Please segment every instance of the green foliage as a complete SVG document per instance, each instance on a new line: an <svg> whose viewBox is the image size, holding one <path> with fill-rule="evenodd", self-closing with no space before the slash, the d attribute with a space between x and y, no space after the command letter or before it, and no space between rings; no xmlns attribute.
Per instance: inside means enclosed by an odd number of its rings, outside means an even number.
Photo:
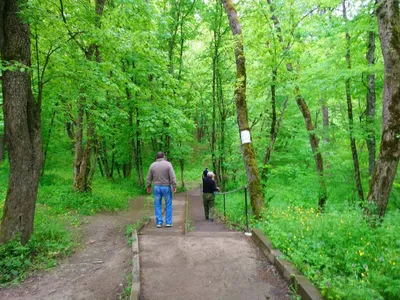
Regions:
<svg viewBox="0 0 400 300"><path fill-rule="evenodd" d="M394 221L398 218L398 212L390 214L378 228L371 228L362 216L362 212L352 209L344 211L333 211L322 214L318 213L315 209L302 206L273 206L265 213L265 221L257 224L271 239L275 247L279 248L300 270L317 285L326 299L399 299L400 292L399 277L400 272L399 263L400 254L398 244L400 239L398 222Z"/></svg>
<svg viewBox="0 0 400 300"><path fill-rule="evenodd" d="M37 209L35 221L35 231L30 240L26 245L22 245L17 238L9 243L0 245L0 285L4 285L15 284L22 280L26 277L28 271L47 269L55 266L57 259L66 255L70 254L72 249L75 244L71 238L71 234L66 230L65 225L67 221L66 217L61 218L53 214L47 207L39 206Z"/></svg>
<svg viewBox="0 0 400 300"><path fill-rule="evenodd" d="M400 291L400 263L399 259L400 255L399 246L400 240L399 211L391 212L385 217L385 221L376 228L371 228L360 210L345 206L340 210L335 210L333 206L328 206L326 213L322 214L312 205L298 205L295 200L290 204L273 199L264 213L262 221L252 220L252 227L260 227L270 239L275 247L281 250L287 259L293 262L299 270L311 280L318 288L326 299L399 299ZM227 196L227 217L232 221L245 225L244 212L244 196L235 193ZM223 213L223 203L222 196L216 196L216 207Z"/></svg>
<svg viewBox="0 0 400 300"><path fill-rule="evenodd" d="M35 216L34 234L26 245L21 245L18 239L6 244L0 245L0 284L6 284L17 283L25 278L27 273L35 270L46 269L55 266L57 259L70 254L76 243L72 237L73 229L82 225L82 215L92 215L101 211L114 211L127 208L127 200L143 193L142 189L133 186L131 181L121 179L111 182L101 178L96 178L93 183L94 193L77 193L72 190L72 179L69 169L49 169L40 183ZM8 168L3 166L0 178L0 217L4 203L7 184ZM50 165L55 163L50 160Z"/></svg>

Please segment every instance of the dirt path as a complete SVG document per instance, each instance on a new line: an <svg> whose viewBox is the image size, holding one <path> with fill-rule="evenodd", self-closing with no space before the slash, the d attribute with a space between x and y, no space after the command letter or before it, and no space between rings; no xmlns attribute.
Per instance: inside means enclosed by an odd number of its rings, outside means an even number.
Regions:
<svg viewBox="0 0 400 300"><path fill-rule="evenodd" d="M182 216L182 209L185 199L184 195L176 195L173 203L174 207L174 228L156 228L154 221L147 225L139 236L142 300L172 299L177 300L235 299L242 300L289 299L288 294L289 290L286 282L281 279L272 265L264 258L259 250L248 237L242 233L229 230L220 221L208 222L204 221L204 213L200 190L196 189L188 193L190 200L190 213L194 230L184 236L183 227L179 222Z"/></svg>
<svg viewBox="0 0 400 300"><path fill-rule="evenodd" d="M196 189L188 193L190 200L190 214L194 230L184 236L184 223L186 194L176 194L173 202L174 210L174 227L157 229L153 219L140 233L139 240L142 292L141 299L146 300L171 299L176 300L237 299L243 300L288 299L288 286L277 274L274 268L263 256L251 240L242 233L229 230L219 221L205 222L200 191ZM133 224L144 216L153 215L152 205L144 207L143 197L131 202L129 210L122 212L98 215L87 218L88 224L82 227L82 245L73 255L59 263L57 267L47 272L42 272L33 277L29 278L18 287L0 290L0 299L15 300L61 300L66 299L77 300L86 299L91 300L118 299L127 284L126 276L132 271L132 253L124 235L127 224Z"/></svg>
<svg viewBox="0 0 400 300"><path fill-rule="evenodd" d="M41 273L33 277L29 278L17 288L0 289L0 299L17 300L26 300L43 299L50 300L71 299L75 300L82 299L91 299L95 300L108 299L118 299L127 284L126 276L131 272L131 266L132 253L125 237L126 226L135 223L143 217L153 214L148 205L144 206L144 197L131 201L129 210L116 213L101 214L87 218L88 224L83 226L81 246L73 255L62 261L51 271Z"/></svg>

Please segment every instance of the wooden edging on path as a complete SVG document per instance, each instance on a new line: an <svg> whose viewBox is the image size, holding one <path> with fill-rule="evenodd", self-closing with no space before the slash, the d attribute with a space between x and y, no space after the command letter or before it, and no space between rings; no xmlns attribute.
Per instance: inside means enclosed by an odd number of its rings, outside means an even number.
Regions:
<svg viewBox="0 0 400 300"><path fill-rule="evenodd" d="M189 219L189 198L187 193L186 192L185 207L185 211L184 228L184 234L186 235L190 228L188 227L190 226Z"/></svg>
<svg viewBox="0 0 400 300"><path fill-rule="evenodd" d="M136 229L132 231L132 284L131 289L130 300L139 300L140 298L141 289L140 282L140 267L139 254L138 233L143 227L149 223L150 219L144 219L146 220L141 219L140 223Z"/></svg>
<svg viewBox="0 0 400 300"><path fill-rule="evenodd" d="M288 261L281 258L284 255L278 250L273 248L272 244L269 240L260 229L252 229L252 239L264 254L277 269L283 278L292 284L296 291L302 299L307 300L317 300L324 299L320 293L313 284L300 273L292 263Z"/></svg>
<svg viewBox="0 0 400 300"><path fill-rule="evenodd" d="M132 272L132 282L130 300L139 300L140 296L140 272L139 255L138 236L136 228L132 233L132 240L133 238L132 247L132 265L133 263Z"/></svg>

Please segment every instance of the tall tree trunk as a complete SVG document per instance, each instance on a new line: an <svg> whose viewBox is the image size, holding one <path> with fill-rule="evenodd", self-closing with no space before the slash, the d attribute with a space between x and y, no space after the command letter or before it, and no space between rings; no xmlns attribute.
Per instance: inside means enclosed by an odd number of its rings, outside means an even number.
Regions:
<svg viewBox="0 0 400 300"><path fill-rule="evenodd" d="M272 114L270 132L270 141L264 157L262 171L261 176L263 189L265 189L267 180L268 170L267 164L269 163L270 158L277 136L282 118L288 102L288 98L286 98L283 107L278 123L277 121L276 104L276 83L277 71L275 67L272 71L272 82L270 87L271 91L271 106Z"/></svg>
<svg viewBox="0 0 400 300"><path fill-rule="evenodd" d="M5 0L0 0L0 55L1 53L3 48L4 36L4 14L4 8Z"/></svg>
<svg viewBox="0 0 400 300"><path fill-rule="evenodd" d="M211 102L212 108L212 120L211 144L212 166L213 173L214 172L216 172L217 165L216 150L216 121L217 123L216 116L216 90L217 80L216 75L217 67L217 63L218 47L216 38L217 34L215 30L214 32L214 55L212 61L212 104Z"/></svg>
<svg viewBox="0 0 400 300"><path fill-rule="evenodd" d="M140 137L140 124L139 113L139 109L136 105L135 110L135 123L133 135L134 133L134 135L131 140L131 144L133 155L133 161L136 173L137 183L140 186L144 186L145 182L144 181L143 167L142 160L142 155ZM132 115L132 125L133 123L133 113ZM152 144L156 143L155 139ZM153 150L155 151L154 147Z"/></svg>
<svg viewBox="0 0 400 300"><path fill-rule="evenodd" d="M267 166L269 162L273 149L274 145L276 141L280 126L283 116L287 106L288 101L288 97L286 97L283 106L279 119L275 125L275 121L272 120L271 126L270 139L269 145L265 154L263 162L262 175L262 180L263 188L267 187L266 186L267 181L268 177L268 168Z"/></svg>
<svg viewBox="0 0 400 300"><path fill-rule="evenodd" d="M369 175L372 176L375 166L376 148L375 125L375 104L376 100L375 85L375 75L372 73L368 75L367 109L366 113L367 117L366 119L367 131L367 139L366 139L368 151ZM368 51L366 56L369 66L372 67L375 63L375 33L372 31L370 31L368 41Z"/></svg>
<svg viewBox="0 0 400 300"><path fill-rule="evenodd" d="M311 147L314 157L316 165L316 170L319 177L320 185L319 198L318 205L320 210L323 210L327 199L327 194L325 182L324 178L323 161L322 156L319 150L319 140L314 132L314 126L312 120L311 114L307 104L300 94L297 87L298 96L297 94L296 101L298 106L303 116L305 122L306 128L309 134L309 139Z"/></svg>
<svg viewBox="0 0 400 300"><path fill-rule="evenodd" d="M349 135L352 155L354 171L354 175L356 183L356 186L359 198L363 202L364 200L364 196L362 187L358 156L355 139L353 131L354 131L354 126L353 115L351 94L350 83L350 78L347 78L345 83L346 91L347 108L349 127ZM350 71L351 67L350 46L350 35L346 27L346 43L347 41L346 50L346 57L347 67ZM346 5L346 1L345 0L342 2L343 10L343 17L347 23Z"/></svg>
<svg viewBox="0 0 400 300"><path fill-rule="evenodd" d="M56 110L53 110L53 111L49 127L48 134L44 149L44 154L42 167L41 171L41 175L39 176L43 177L44 176L45 166L47 155L50 139L54 122L54 121L56 114Z"/></svg>
<svg viewBox="0 0 400 300"><path fill-rule="evenodd" d="M296 101L299 108L302 114L309 136L310 145L313 153L316 166L316 170L319 177L320 189L319 187L318 205L320 210L323 210L325 203L327 199L327 193L324 176L323 165L323 161L322 156L319 149L319 141L317 137L314 132L314 126L312 120L311 114L307 104L302 97L300 92L300 88L296 85ZM290 43L285 46L279 21L277 17L274 13L275 8L274 8L271 0L267 0L270 6L270 10L272 14L271 18L278 33L278 38L281 45L284 49L288 50ZM289 61L286 65L287 71L292 72L293 68L292 64Z"/></svg>
<svg viewBox="0 0 400 300"><path fill-rule="evenodd" d="M228 112L227 113L227 108L224 102L224 98L222 85L222 81L221 74L217 73L219 82L219 99L220 127L220 138L219 147L220 145L219 154L219 165L220 173L219 171L220 179L220 187L222 191L226 191L227 172L224 159L227 153L226 154L225 132L225 128L227 116Z"/></svg>
<svg viewBox="0 0 400 300"><path fill-rule="evenodd" d="M96 169L96 165L97 165L100 148L100 143L97 141L94 146L94 152L93 163L91 168L89 172L88 179L88 186L91 187L92 185L94 174Z"/></svg>
<svg viewBox="0 0 400 300"><path fill-rule="evenodd" d="M1 52L3 61L12 65L16 63L20 66L14 70L6 70L3 74L2 83L4 102L4 116L6 141L10 164L10 172L7 193L3 211L0 234L0 242L7 242L19 233L22 242L27 243L33 231L35 207L37 197L38 185L42 161L41 111L40 102L35 102L31 88L31 80L28 68L31 68L30 37L30 28L27 22L20 19L19 14L20 9L18 5L27 3L26 1L8 0L4 2L4 9L0 12L3 16L4 34L4 42ZM21 70L21 64L25 70Z"/></svg>
<svg viewBox="0 0 400 300"><path fill-rule="evenodd" d="M376 214L381 218L385 215L389 197L397 170L400 154L400 139L399 135L400 129L400 37L400 26L399 1L395 0L381 0L377 2L377 8L376 12L378 20L379 33L384 61L384 76L382 135L379 155L370 184L370 188L368 196L368 202L378 205ZM368 208L366 213L376 213Z"/></svg>
<svg viewBox="0 0 400 300"><path fill-rule="evenodd" d="M5 144L4 135L2 134L0 134L0 163L2 163L4 161L5 157Z"/></svg>
<svg viewBox="0 0 400 300"><path fill-rule="evenodd" d="M330 139L329 134L329 110L325 100L323 99L321 99L322 106L321 109L322 113L323 133L323 138L326 143L329 143Z"/></svg>
<svg viewBox="0 0 400 300"><path fill-rule="evenodd" d="M103 140L101 143L100 150L100 159L104 167L104 172L106 176L107 179L111 179L111 175L108 160L108 154L106 141Z"/></svg>
<svg viewBox="0 0 400 300"><path fill-rule="evenodd" d="M232 0L222 0L229 22L234 39L234 45L237 71L234 95L237 113L237 120L239 129L241 136L243 131L250 131L248 119L248 115L246 99L246 78L245 59L242 32L237 13ZM248 187L253 211L256 217L260 217L261 211L265 208L256 160L254 148L251 142L242 143L242 152L247 175Z"/></svg>
<svg viewBox="0 0 400 300"><path fill-rule="evenodd" d="M91 169L91 157L93 146L95 142L94 133L94 129L95 125L91 118L90 112L86 111L87 126L86 143L84 147L82 147L82 143L78 143L81 145L80 148L79 156L78 160L75 160L74 165L74 190L81 192L87 192L91 191L90 180L89 176ZM83 131L81 129L81 134Z"/></svg>
<svg viewBox="0 0 400 300"><path fill-rule="evenodd" d="M78 118L80 125L77 124L76 145L75 149L76 149L74 164L74 190L82 192L86 192L91 190L90 181L91 157L93 148L95 141L94 132L95 134L95 124L92 116L89 111L95 109L95 104L92 105L90 110L87 110L85 97L81 95L78 105ZM93 55L97 63L101 62L101 58L99 48L99 46L95 44L91 44L85 52L85 58L89 61L93 60ZM104 8L105 0L96 0L95 5L95 25L97 28L101 28L100 19ZM87 129L86 143L83 147L83 119L85 113L86 117ZM86 110L86 113L83 112Z"/></svg>

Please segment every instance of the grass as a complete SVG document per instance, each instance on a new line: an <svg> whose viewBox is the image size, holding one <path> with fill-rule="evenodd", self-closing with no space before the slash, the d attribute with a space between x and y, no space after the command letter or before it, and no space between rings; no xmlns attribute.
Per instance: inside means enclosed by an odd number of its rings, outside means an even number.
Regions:
<svg viewBox="0 0 400 300"><path fill-rule="evenodd" d="M287 259L294 263L298 269L312 281L322 293L325 299L400 299L400 212L396 210L388 211L383 223L376 228L370 228L363 216L362 211L352 206L345 208L342 204L339 210L335 210L335 204L327 208L327 213L321 214L313 206L281 202L274 198L269 204L261 221L252 220L252 227L259 227L269 238L275 247L281 250ZM244 199L243 195L235 193L227 196L227 217L232 221L245 224L244 211ZM216 207L223 213L223 202L221 196L217 196Z"/></svg>

